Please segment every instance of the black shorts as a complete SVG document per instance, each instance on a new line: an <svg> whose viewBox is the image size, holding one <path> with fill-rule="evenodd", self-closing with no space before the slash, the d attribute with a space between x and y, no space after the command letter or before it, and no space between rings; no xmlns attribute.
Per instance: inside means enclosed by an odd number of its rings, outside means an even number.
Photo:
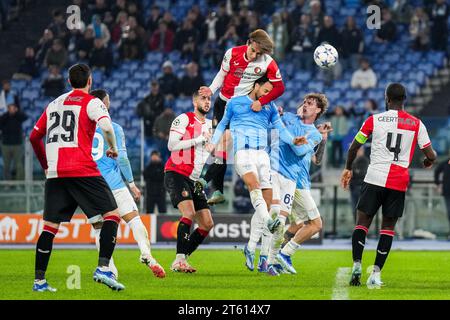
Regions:
<svg viewBox="0 0 450 320"><path fill-rule="evenodd" d="M357 209L370 216L374 216L380 207L381 205L383 216L394 218L399 218L403 215L405 199L405 192L374 185L363 182L361 189L360 197L357 205Z"/></svg>
<svg viewBox="0 0 450 320"><path fill-rule="evenodd" d="M169 195L174 208L178 208L178 204L183 201L188 200L192 200L194 204L195 212L203 209L209 209L207 202L206 195L203 189L200 191L196 191L194 181L183 175L173 171L165 171L164 181L165 187Z"/></svg>
<svg viewBox="0 0 450 320"><path fill-rule="evenodd" d="M45 221L56 223L69 222L78 206L82 209L85 215L89 218L107 213L118 208L111 190L102 176L86 177L60 178L48 179L45 184L45 196L44 213L43 217Z"/></svg>
<svg viewBox="0 0 450 320"><path fill-rule="evenodd" d="M212 127L215 128L216 128L218 124L222 119L224 115L227 102L221 99L220 96L218 96L215 101L213 108L213 114ZM227 130L229 127L230 126L227 126Z"/></svg>

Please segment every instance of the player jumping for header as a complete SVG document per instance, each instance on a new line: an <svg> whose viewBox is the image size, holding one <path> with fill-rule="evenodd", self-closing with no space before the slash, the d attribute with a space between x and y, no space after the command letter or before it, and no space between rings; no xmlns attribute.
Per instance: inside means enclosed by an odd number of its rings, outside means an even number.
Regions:
<svg viewBox="0 0 450 320"><path fill-rule="evenodd" d="M395 232L394 231L397 220L403 215L405 195L409 181L409 167L417 144L425 155L423 162L424 168L431 168L436 158L436 153L433 149L426 128L421 120L404 111L404 102L406 98L406 89L400 83L392 83L386 88L385 96L387 111L367 118L352 143L349 149L345 168L341 177L341 186L347 190L352 174L351 168L358 150L368 139L372 134L372 143L369 167L362 186L361 193L357 206L357 224L352 236L353 269L350 282L350 286L359 286L361 275L361 262L367 234L373 219L381 205L383 217L374 268L367 282L368 288L379 288L384 284L381 280L381 271L389 254Z"/></svg>

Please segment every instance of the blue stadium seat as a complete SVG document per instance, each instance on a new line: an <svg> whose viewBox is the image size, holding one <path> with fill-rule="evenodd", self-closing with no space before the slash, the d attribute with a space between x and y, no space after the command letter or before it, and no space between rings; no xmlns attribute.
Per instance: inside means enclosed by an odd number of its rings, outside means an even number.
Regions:
<svg viewBox="0 0 450 320"><path fill-rule="evenodd" d="M363 92L360 90L350 90L345 93L345 99L351 100L355 101L353 100L361 99L363 96Z"/></svg>
<svg viewBox="0 0 450 320"><path fill-rule="evenodd" d="M103 87L110 93L118 88L120 84L119 80L115 79L110 79L112 80L105 80L103 83Z"/></svg>
<svg viewBox="0 0 450 320"><path fill-rule="evenodd" d="M133 76L134 79L144 81L149 82L150 78L151 80L152 73L148 71L138 71L134 73Z"/></svg>
<svg viewBox="0 0 450 320"><path fill-rule="evenodd" d="M127 80L126 82L125 80L123 87L126 88L130 89L134 91L141 88L142 86L140 81L132 80Z"/></svg>
<svg viewBox="0 0 450 320"><path fill-rule="evenodd" d="M335 89L331 89L326 91L327 98L331 101L335 101L339 99L341 97L341 93L340 90Z"/></svg>
<svg viewBox="0 0 450 320"><path fill-rule="evenodd" d="M122 70L118 69L118 70L113 71L111 78L113 79L120 80L128 79L129 75L129 74L128 70Z"/></svg>
<svg viewBox="0 0 450 320"><path fill-rule="evenodd" d="M40 95L40 90L35 88L31 88L31 87L23 91L22 95L22 99L23 98L31 100L37 99Z"/></svg>

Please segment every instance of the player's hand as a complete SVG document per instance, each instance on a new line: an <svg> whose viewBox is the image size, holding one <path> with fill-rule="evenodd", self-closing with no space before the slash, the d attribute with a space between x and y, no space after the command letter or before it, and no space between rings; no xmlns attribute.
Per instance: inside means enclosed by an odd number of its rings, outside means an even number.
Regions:
<svg viewBox="0 0 450 320"><path fill-rule="evenodd" d="M423 162L423 166L425 169L429 169L433 166L433 162L428 159L429 158L424 158Z"/></svg>
<svg viewBox="0 0 450 320"><path fill-rule="evenodd" d="M202 134L205 139L205 141L209 142L211 140L212 136L213 135L209 132L203 132Z"/></svg>
<svg viewBox="0 0 450 320"><path fill-rule="evenodd" d="M258 100L257 100L252 103L251 108L254 112L258 112L262 110L262 106L260 101Z"/></svg>
<svg viewBox="0 0 450 320"><path fill-rule="evenodd" d="M106 156L114 159L118 157L118 153L117 149L113 148L109 148L106 152Z"/></svg>
<svg viewBox="0 0 450 320"><path fill-rule="evenodd" d="M328 134L333 131L333 130L332 126L330 122L326 122L317 126L317 130L321 133L323 139L325 140L328 138Z"/></svg>
<svg viewBox="0 0 450 320"><path fill-rule="evenodd" d="M141 196L141 192L137 186L133 183L130 183L130 189L134 199L137 203L140 200Z"/></svg>
<svg viewBox="0 0 450 320"><path fill-rule="evenodd" d="M349 183L352 177L352 171L345 168L341 175L341 187L346 190L348 189Z"/></svg>
<svg viewBox="0 0 450 320"><path fill-rule="evenodd" d="M308 143L307 138L308 135L304 135L306 136L298 136L294 138L293 143L298 146L301 145L307 144Z"/></svg>
<svg viewBox="0 0 450 320"><path fill-rule="evenodd" d="M198 91L200 95L209 97L212 96L212 92L210 88L206 86L201 86Z"/></svg>

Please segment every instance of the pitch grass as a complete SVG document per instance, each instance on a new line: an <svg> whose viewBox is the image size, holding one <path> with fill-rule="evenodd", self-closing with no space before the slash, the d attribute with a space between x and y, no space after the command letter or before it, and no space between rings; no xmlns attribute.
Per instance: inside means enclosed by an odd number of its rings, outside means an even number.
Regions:
<svg viewBox="0 0 450 320"><path fill-rule="evenodd" d="M35 293L31 291L34 274L34 250L0 250L0 299L154 299L169 300L192 299L232 299L237 300L252 299L306 299L310 300L331 299L336 280L336 274L339 267L351 267L351 253L346 251L298 251L293 261L299 274L273 277L255 271L251 273L245 269L243 255L239 250L200 250L191 257L190 262L199 270L194 274L183 274L173 273L168 269L174 257L174 250L154 250L153 254L165 268L168 274L164 279L156 279L146 267L138 262L138 250L116 250L115 258L119 271L119 279L126 287L126 291L114 292L105 286L94 282L92 276L97 258L97 252L93 250L71 250L55 249L52 254L47 277L50 284L58 289L58 293ZM411 252L393 251L383 271L383 280L387 285L379 290L369 290L364 284L361 288L347 287L349 299L450 299L450 252ZM71 265L79 265L81 272L81 290L69 290L65 284L69 275L66 268ZM367 268L374 260L375 251L369 251L364 254L363 268ZM363 281L367 280L367 274L363 273Z"/></svg>

